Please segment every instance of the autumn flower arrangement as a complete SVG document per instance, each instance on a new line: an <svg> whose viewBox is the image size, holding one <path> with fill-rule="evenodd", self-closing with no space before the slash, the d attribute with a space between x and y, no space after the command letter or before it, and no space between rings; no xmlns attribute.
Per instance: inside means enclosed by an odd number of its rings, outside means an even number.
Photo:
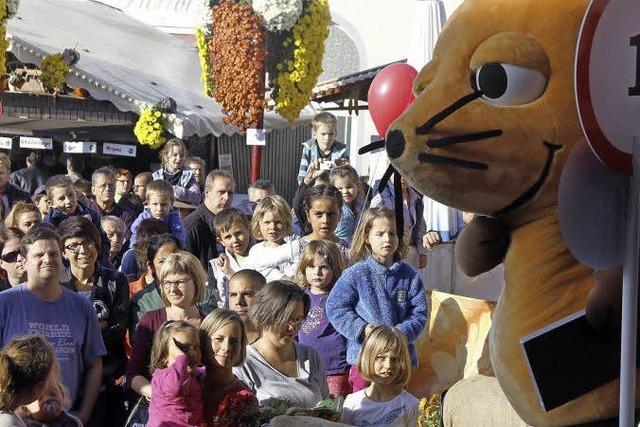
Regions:
<svg viewBox="0 0 640 427"><path fill-rule="evenodd" d="M162 122L163 114L161 110L157 105L143 110L134 128L134 133L141 145L148 145L150 148L155 149L159 148L165 141L164 132L164 127Z"/></svg>
<svg viewBox="0 0 640 427"><path fill-rule="evenodd" d="M208 44L211 38L201 26L195 29L196 44L197 42L198 53L201 69L201 80L203 84L204 92L206 96L213 96L214 88L211 73L211 66L210 57L208 51Z"/></svg>
<svg viewBox="0 0 640 427"><path fill-rule="evenodd" d="M213 8L213 22L212 38L209 44L209 50L214 88L213 97L220 103L225 114L225 123L233 124L243 132L257 122L266 104L264 96L264 62L266 54L265 49L264 30L260 18L248 4L225 0Z"/></svg>
<svg viewBox="0 0 640 427"><path fill-rule="evenodd" d="M440 404L441 396L439 393L432 396L429 398L422 398L419 403L420 414L418 420L418 427L440 427L441 411Z"/></svg>

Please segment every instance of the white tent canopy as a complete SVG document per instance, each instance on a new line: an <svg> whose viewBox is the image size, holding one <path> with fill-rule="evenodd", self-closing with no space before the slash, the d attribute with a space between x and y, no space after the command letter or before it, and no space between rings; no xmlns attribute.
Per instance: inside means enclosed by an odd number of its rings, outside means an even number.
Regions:
<svg viewBox="0 0 640 427"><path fill-rule="evenodd" d="M43 57L55 53L61 52L66 48L75 48L80 54L80 59L72 68L67 77L68 84L73 87L85 87L95 99L111 101L120 111L132 111L137 113L167 97L173 98L177 105L177 112L167 116L167 130L178 137L232 134L236 132L236 128L224 124L221 106L203 94L197 47L130 17L118 9L90 0L23 0L17 17L8 21L7 37L10 43L9 50L21 61L39 65ZM275 113L265 113L264 124L265 129L288 127L288 123Z"/></svg>

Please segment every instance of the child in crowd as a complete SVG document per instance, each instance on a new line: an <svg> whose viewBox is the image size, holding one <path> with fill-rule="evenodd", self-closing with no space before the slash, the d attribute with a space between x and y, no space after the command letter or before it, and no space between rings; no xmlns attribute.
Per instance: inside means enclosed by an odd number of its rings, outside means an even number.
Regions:
<svg viewBox="0 0 640 427"><path fill-rule="evenodd" d="M43 219L47 214L48 214L51 208L51 204L50 200L47 196L44 185L39 187L34 194L33 199L34 203L37 207Z"/></svg>
<svg viewBox="0 0 640 427"><path fill-rule="evenodd" d="M347 396L351 391L348 380L349 366L346 360L346 338L338 333L328 320L325 309L326 301L329 293L343 270L343 258L338 248L334 243L324 240L316 240L309 243L305 249L297 271L297 282L305 288L305 292L309 295L311 303L309 313L298 333L298 341L315 349L321 356L330 393L336 396Z"/></svg>
<svg viewBox="0 0 640 427"><path fill-rule="evenodd" d="M292 262L284 262L272 265L263 265L262 260L266 254L285 244L285 237L289 236L292 232L292 223L291 210L288 204L281 196L275 195L264 197L257 205L251 223L251 227L254 237L261 241L253 246L249 253L249 257L252 267L262 274L267 281L279 280L285 277L293 277L295 272Z"/></svg>
<svg viewBox="0 0 640 427"><path fill-rule="evenodd" d="M213 226L219 242L224 246L225 252L215 259L209 261L214 276L216 280L216 288L220 299L219 306L221 307L228 306L228 287L231 276L236 272L247 267L249 262L248 259L249 251L252 243L251 238L250 225L246 216L239 210L235 208L225 208L214 217Z"/></svg>
<svg viewBox="0 0 640 427"><path fill-rule="evenodd" d="M351 241L362 212L366 207L366 198L363 192L363 185L356 170L348 164L334 168L330 173L330 183L338 189L341 193L343 202L340 220L335 231L335 236L346 241Z"/></svg>
<svg viewBox="0 0 640 427"><path fill-rule="evenodd" d="M36 224L41 222L42 218L40 211L36 205L19 201L15 203L11 210L5 219L5 227L12 227L20 229L24 233L25 233Z"/></svg>
<svg viewBox="0 0 640 427"><path fill-rule="evenodd" d="M175 200L173 187L166 181L158 179L153 181L147 185L146 194L146 208L136 219L131 227L131 234L130 245L132 248L137 239L137 229L141 221L148 218L154 218L159 219L168 225L170 233L174 235L180 242L184 244L186 237L186 233L184 223L177 208L173 208Z"/></svg>
<svg viewBox="0 0 640 427"><path fill-rule="evenodd" d="M402 332L391 326L379 326L372 330L364 342L358 361L358 369L370 383L367 388L351 394L346 398L343 406L342 421L350 425L361 426L383 425L393 427L413 427L418 425L419 407L419 400L402 388L409 382L411 363L406 338Z"/></svg>
<svg viewBox="0 0 640 427"><path fill-rule="evenodd" d="M52 377L43 395L37 400L22 408L21 415L27 427L82 427L82 423L77 418L66 411L65 408L71 406L67 388L64 386L56 362Z"/></svg>
<svg viewBox="0 0 640 427"><path fill-rule="evenodd" d="M137 242L123 254L119 270L127 276L130 282L143 278L147 269L147 256L146 251L147 249L146 240L151 237L169 232L168 225L158 219L152 218L148 218L141 221L137 229ZM139 290L145 287L142 285Z"/></svg>
<svg viewBox="0 0 640 427"><path fill-rule="evenodd" d="M38 334L32 334L21 337L13 338L0 352L0 426L17 427L24 426L24 422L14 413L20 407L40 398L46 389L51 378L54 365L56 361L55 351L46 338Z"/></svg>
<svg viewBox="0 0 640 427"><path fill-rule="evenodd" d="M203 422L203 407L201 389L197 375L197 368L201 361L200 343L198 330L192 325L185 321L169 321L162 324L160 328L155 334L151 351L152 397L149 408L149 420L146 427L175 426L201 426Z"/></svg>
<svg viewBox="0 0 640 427"><path fill-rule="evenodd" d="M258 402L253 392L242 382L235 377L232 368L243 365L246 356L247 338L243 321L237 313L224 309L216 309L203 320L200 330L202 334L206 368L206 379L203 386L203 398L207 400L204 406L205 416L205 421L208 426L216 426L237 427L253 425L250 421L252 417L258 410Z"/></svg>
<svg viewBox="0 0 640 427"><path fill-rule="evenodd" d="M309 166L307 174L299 186L294 195L292 202L292 206L294 214L294 227L300 230L303 230L307 227L308 223L305 211L304 201L309 190L310 189L315 186L325 185L330 185L330 172L327 170L321 170L316 168L316 161Z"/></svg>
<svg viewBox="0 0 640 427"><path fill-rule="evenodd" d="M355 365L362 342L375 326L384 325L396 326L408 338L412 364L417 367L417 353L412 343L426 326L428 307L423 283L418 273L408 264L402 260L406 250L405 242L399 240L396 228L394 211L383 208L372 208L365 211L356 232L351 251L352 266L345 270L330 293L326 305L326 311L330 321L339 333L347 337L347 360L350 364ZM349 379L354 391L358 391L368 385L359 375L356 368L352 366Z"/></svg>
<svg viewBox="0 0 640 427"><path fill-rule="evenodd" d="M51 209L43 221L57 227L63 220L72 216L83 216L90 220L100 233L101 247L99 254L98 262L109 269L113 267L109 260L110 244L109 240L101 227L101 220L99 214L94 210L84 205L78 201L76 191L70 177L66 175L56 175L49 178L45 184L47 196L51 201Z"/></svg>
<svg viewBox="0 0 640 427"><path fill-rule="evenodd" d="M328 169L348 163L349 154L346 145L336 140L337 120L333 114L326 112L321 112L314 116L312 123L312 138L305 142L299 168L298 179L299 186L307 174L307 170L310 164L317 161L320 168Z"/></svg>

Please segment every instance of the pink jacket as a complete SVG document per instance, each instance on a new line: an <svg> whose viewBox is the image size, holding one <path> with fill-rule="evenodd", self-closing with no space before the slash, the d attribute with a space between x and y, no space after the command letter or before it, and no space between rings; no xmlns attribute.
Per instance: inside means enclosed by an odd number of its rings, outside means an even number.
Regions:
<svg viewBox="0 0 640 427"><path fill-rule="evenodd" d="M149 420L146 427L170 427L199 426L203 425L203 409L201 387L196 378L195 373L188 373L188 357L183 355L176 358L174 364L166 368L154 370L152 381L152 396L149 408Z"/></svg>

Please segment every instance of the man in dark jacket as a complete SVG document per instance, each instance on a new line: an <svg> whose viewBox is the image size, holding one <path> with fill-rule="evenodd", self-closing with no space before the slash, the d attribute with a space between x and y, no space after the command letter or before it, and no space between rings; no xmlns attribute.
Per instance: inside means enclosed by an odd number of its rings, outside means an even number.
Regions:
<svg viewBox="0 0 640 427"><path fill-rule="evenodd" d="M115 203L115 195L116 181L114 173L108 167L103 167L96 170L92 175L91 190L95 198L97 208L97 212L101 218L107 215L115 216L121 219L125 225L127 231L125 237L128 240L130 233L130 228L135 218L134 214L131 210L126 209Z"/></svg>
<svg viewBox="0 0 640 427"><path fill-rule="evenodd" d="M208 261L218 256L222 251L218 248L217 241L213 225L213 220L216 214L222 210L231 206L235 186L235 182L233 178L227 171L221 170L213 170L206 176L204 195L203 201L194 212L188 215L184 221L187 234L185 246L187 250L199 258L206 271L208 268Z"/></svg>
<svg viewBox="0 0 640 427"><path fill-rule="evenodd" d="M48 175L40 168L40 162L41 158L39 153L31 152L26 158L26 167L12 173L10 177L10 182L21 190L30 195L34 193L37 188L45 183Z"/></svg>
<svg viewBox="0 0 640 427"><path fill-rule="evenodd" d="M0 209L2 222L16 202L21 201L29 203L32 203L30 195L9 182L10 176L11 162L8 156L4 153L0 153L0 198L1 202Z"/></svg>

